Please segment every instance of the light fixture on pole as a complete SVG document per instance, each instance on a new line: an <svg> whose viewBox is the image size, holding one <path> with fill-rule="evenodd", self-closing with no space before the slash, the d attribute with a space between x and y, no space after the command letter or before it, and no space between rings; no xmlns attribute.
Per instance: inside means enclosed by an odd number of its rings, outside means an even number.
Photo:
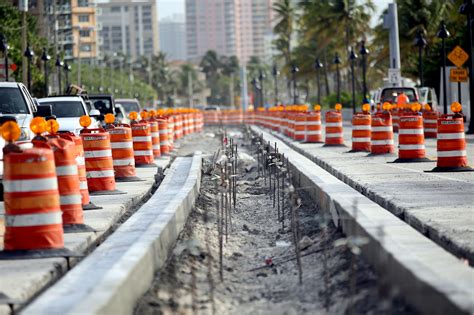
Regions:
<svg viewBox="0 0 474 315"><path fill-rule="evenodd" d="M362 65L363 85L363 103L368 103L367 94L367 89L366 74L366 70L367 64L366 66L367 58L368 53L369 55L369 51L365 46L365 41L361 41L361 46L360 51L359 51L362 57Z"/></svg>
<svg viewBox="0 0 474 315"><path fill-rule="evenodd" d="M48 66L48 62L51 58L48 54L46 48L44 48L43 51L41 58L44 64L44 97L47 97L49 93L48 78L48 72L49 68Z"/></svg>
<svg viewBox="0 0 474 315"><path fill-rule="evenodd" d="M423 67L423 59L422 61L423 53L423 49L427 46L427 42L424 36L423 31L422 29L419 29L415 38L414 45L419 48L418 49L418 53L419 71L420 86L422 87L424 86Z"/></svg>
<svg viewBox="0 0 474 315"><path fill-rule="evenodd" d="M320 70L325 66L321 63L319 58L318 57L315 61L314 67L316 71L317 87L317 99L318 105L321 104L321 93L320 74Z"/></svg>
<svg viewBox="0 0 474 315"><path fill-rule="evenodd" d="M63 63L60 59L58 55L55 64L57 68L58 82L58 94L60 94L62 93L61 78L61 68L63 67Z"/></svg>
<svg viewBox="0 0 474 315"><path fill-rule="evenodd" d="M351 64L351 78L352 98L352 102L353 112L355 115L356 111L355 92L355 62L358 57L353 48L352 46L351 49L349 57Z"/></svg>
<svg viewBox="0 0 474 315"><path fill-rule="evenodd" d="M31 62L34 55L34 53L30 48L28 44L24 53L24 57L26 57L28 61L27 66L27 86L29 91L31 91Z"/></svg>
<svg viewBox="0 0 474 315"><path fill-rule="evenodd" d="M299 71L299 69L296 65L295 63L292 63L291 69L293 86L293 103L296 105L298 102L297 83L296 75Z"/></svg>
<svg viewBox="0 0 474 315"><path fill-rule="evenodd" d="M341 64L341 60L339 54L336 52L333 62L336 66L336 83L337 99L337 103L340 103L341 101L340 88L340 72L339 65Z"/></svg>

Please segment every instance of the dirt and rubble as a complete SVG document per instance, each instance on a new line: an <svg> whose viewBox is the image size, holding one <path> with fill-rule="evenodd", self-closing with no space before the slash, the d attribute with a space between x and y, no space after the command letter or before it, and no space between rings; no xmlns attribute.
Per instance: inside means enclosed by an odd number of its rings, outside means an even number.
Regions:
<svg viewBox="0 0 474 315"><path fill-rule="evenodd" d="M219 215L217 208L221 197L216 182L216 168L211 165L221 158L212 153L219 151L223 131L213 127L182 143L176 155L187 155L197 149L202 150L202 143L206 143L203 169L210 172L203 174L200 195L171 256L164 267L158 271L150 289L137 304L134 314L347 314L415 314L414 310L397 298L397 292L391 291L388 298L382 298L378 284L382 280L377 278L369 265L352 253L357 251L347 246L347 241L341 233L333 227L326 217L301 189L296 191L301 202L298 211L302 274L302 281L300 285L293 235L291 228L289 207L286 207L285 226L279 220L267 179L262 174L256 163L253 147L240 129L233 129L225 131L238 145L238 171L236 190L236 207L231 209L227 237L223 236L223 282L220 278L218 221Z"/></svg>

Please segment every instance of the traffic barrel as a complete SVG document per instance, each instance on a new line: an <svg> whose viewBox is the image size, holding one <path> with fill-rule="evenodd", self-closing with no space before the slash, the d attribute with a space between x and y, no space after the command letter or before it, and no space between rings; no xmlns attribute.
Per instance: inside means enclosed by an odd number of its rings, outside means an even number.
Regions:
<svg viewBox="0 0 474 315"><path fill-rule="evenodd" d="M305 134L305 138L304 141L308 143L319 143L323 142L322 137L321 122L321 118L320 107L318 111L309 112L306 116Z"/></svg>
<svg viewBox="0 0 474 315"><path fill-rule="evenodd" d="M151 135L152 139L152 149L154 158L158 158L161 157L160 142L159 131L158 126L158 122L155 118L156 115L154 111L150 111L151 118L150 118L148 122L150 126Z"/></svg>
<svg viewBox="0 0 474 315"><path fill-rule="evenodd" d="M425 104L425 109L423 112L424 134L425 138L436 138L437 136L437 125L438 121L439 113L435 111L432 111L430 106L427 104L426 106Z"/></svg>
<svg viewBox="0 0 474 315"><path fill-rule="evenodd" d="M371 120L371 149L370 151L372 155L389 154L394 152L393 128L392 123L391 115L386 106L384 104L384 112L379 112L374 114Z"/></svg>
<svg viewBox="0 0 474 315"><path fill-rule="evenodd" d="M178 115L173 115L175 123L175 127L174 140L178 140L178 139L182 138L183 132L182 130L183 126L182 116ZM212 124L214 124L213 122Z"/></svg>
<svg viewBox="0 0 474 315"><path fill-rule="evenodd" d="M306 121L306 115L302 113L296 113L294 116L294 134L293 139L299 141L303 141L305 137Z"/></svg>
<svg viewBox="0 0 474 315"><path fill-rule="evenodd" d="M116 190L116 186L110 138L110 134L106 132L103 128L97 128L93 129L85 128L79 133L83 143L85 159L87 180L89 192L92 195L123 194L123 192ZM81 118L88 119L90 120L89 116L82 116Z"/></svg>
<svg viewBox="0 0 474 315"><path fill-rule="evenodd" d="M169 154L170 150L169 146L168 123L167 119L163 117L158 119L158 124L160 140L160 149L162 154Z"/></svg>
<svg viewBox="0 0 474 315"><path fill-rule="evenodd" d="M0 259L21 259L33 257L71 256L69 251L64 248L62 217L54 157L53 151L46 143L37 148L34 144L33 148L23 149L12 143L20 137L21 130L15 121L7 121L2 126L1 130L2 136L8 143L3 149L4 157L4 171L3 175L5 219L4 250L0 252ZM39 136L46 130L46 121L41 117L35 117L31 122L30 126L31 130ZM41 137L42 141L46 140Z"/></svg>
<svg viewBox="0 0 474 315"><path fill-rule="evenodd" d="M154 161L153 150L153 146L150 126L146 120L147 116L147 112L143 111L140 115L141 115L142 120L138 121L139 114L135 112L131 112L129 115L131 120L131 124L133 144L135 164L136 167L151 167L155 166Z"/></svg>
<svg viewBox="0 0 474 315"><path fill-rule="evenodd" d="M400 117L399 134L399 158L394 161L394 163L413 162L429 162L430 160L425 157L424 133L423 124L423 117L420 115L414 114L402 116ZM421 109L421 105L417 104L413 104L413 111L417 112Z"/></svg>
<svg viewBox="0 0 474 315"><path fill-rule="evenodd" d="M336 104L335 109L330 111L326 112L325 117L325 146L344 146L343 130L343 126L342 113L341 114L342 107L340 104Z"/></svg>
<svg viewBox="0 0 474 315"><path fill-rule="evenodd" d="M174 148L174 118L173 116L169 116L167 117L168 125L168 135L169 151L171 152Z"/></svg>
<svg viewBox="0 0 474 315"><path fill-rule="evenodd" d="M363 106L363 113L357 113L353 115L352 122L352 148L350 152L370 152L371 146L371 126L370 105L365 103Z"/></svg>
<svg viewBox="0 0 474 315"><path fill-rule="evenodd" d="M462 105L455 101L451 106L451 109L454 113L454 115L443 115L438 119L437 132L437 166L431 171L436 172L447 172L474 171L468 164L464 128L464 124L462 112Z"/></svg>
<svg viewBox="0 0 474 315"><path fill-rule="evenodd" d="M182 130L183 132L183 136L185 136L189 134L190 130L190 124L189 117L188 115L184 113L185 114L181 114L181 116L183 119L183 126Z"/></svg>

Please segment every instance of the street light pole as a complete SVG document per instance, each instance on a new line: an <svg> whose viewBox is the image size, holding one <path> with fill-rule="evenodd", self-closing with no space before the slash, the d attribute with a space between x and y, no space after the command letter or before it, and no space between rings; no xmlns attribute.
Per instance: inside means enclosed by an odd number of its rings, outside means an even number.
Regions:
<svg viewBox="0 0 474 315"><path fill-rule="evenodd" d="M265 105L264 87L264 80L266 76L265 75L261 69L259 71L259 77L258 77L260 84L260 89L261 103L261 107L264 107Z"/></svg>
<svg viewBox="0 0 474 315"><path fill-rule="evenodd" d="M357 113L356 112L355 92L355 62L358 57L354 50L352 46L351 49L349 57L351 64L351 80L352 96L352 100L353 114Z"/></svg>
<svg viewBox="0 0 474 315"><path fill-rule="evenodd" d="M445 39L449 37L451 35L450 34L446 27L446 25L444 19L441 23L441 24L440 28L437 34L437 37L442 39L442 46L441 50L442 58L442 72L443 94L443 106L444 114L447 114L447 93L446 72L446 54Z"/></svg>
<svg viewBox="0 0 474 315"><path fill-rule="evenodd" d="M325 66L321 63L319 58L318 57L315 61L315 63L314 67L316 71L317 89L317 100L319 106L321 103L321 93L320 74L320 70Z"/></svg>
<svg viewBox="0 0 474 315"><path fill-rule="evenodd" d="M43 52L41 58L44 64L44 78L45 82L44 89L44 97L47 97L49 93L48 78L48 61L49 61L51 57L47 54L47 51L45 47L43 50Z"/></svg>
<svg viewBox="0 0 474 315"><path fill-rule="evenodd" d="M7 40L4 34L0 34L0 51L2 51L4 58L4 63L5 81L8 82L9 80L8 61L8 49L9 49L8 45Z"/></svg>
<svg viewBox="0 0 474 315"><path fill-rule="evenodd" d="M66 60L64 63L65 80L66 82L66 89L68 88L70 84L69 79L69 72L71 71L71 67L67 62Z"/></svg>
<svg viewBox="0 0 474 315"><path fill-rule="evenodd" d="M369 54L369 50L365 47L365 41L361 41L361 44L360 53L362 57L362 64L363 84L363 103L368 103L367 96L367 91L366 72L366 61L367 57L365 57Z"/></svg>
<svg viewBox="0 0 474 315"><path fill-rule="evenodd" d="M297 83L296 78L296 73L299 72L299 68L297 67L295 63L293 63L291 68L293 87L293 103L296 105L298 102Z"/></svg>
<svg viewBox="0 0 474 315"><path fill-rule="evenodd" d="M62 93L61 78L61 69L63 65L63 63L60 59L58 55L55 64L57 68L58 87L58 94L60 94Z"/></svg>
<svg viewBox="0 0 474 315"><path fill-rule="evenodd" d="M27 59L27 86L29 91L31 91L31 60L34 55L34 53L30 48L28 44L24 53L24 57L28 58Z"/></svg>
<svg viewBox="0 0 474 315"><path fill-rule="evenodd" d="M473 120L474 112L474 62L473 37L473 33L472 26L474 5L472 4L472 0L465 0L463 4L460 9L461 13L466 15L467 19L467 28L468 32L466 33L468 45L468 53L470 57L468 62L469 72L469 83L470 105L470 119L467 134L474 134L474 118Z"/></svg>
<svg viewBox="0 0 474 315"><path fill-rule="evenodd" d="M420 88L424 86L423 69L423 62L422 57L423 49L426 47L427 43L425 37L424 39L423 30L419 29L416 36L414 45L418 47L419 51L418 50L419 66Z"/></svg>
<svg viewBox="0 0 474 315"><path fill-rule="evenodd" d="M272 74L274 77L274 86L275 102L275 106L279 105L278 104L278 78L279 72L275 63L272 70Z"/></svg>
<svg viewBox="0 0 474 315"><path fill-rule="evenodd" d="M341 61L338 53L336 52L334 60L334 64L336 65L336 75L337 99L337 103L340 103L341 101L340 88L340 71L339 66L341 63Z"/></svg>

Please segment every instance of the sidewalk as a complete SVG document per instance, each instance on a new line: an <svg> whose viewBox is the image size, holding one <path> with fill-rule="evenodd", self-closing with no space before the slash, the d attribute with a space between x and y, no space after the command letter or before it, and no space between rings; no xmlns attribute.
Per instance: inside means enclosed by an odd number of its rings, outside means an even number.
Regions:
<svg viewBox="0 0 474 315"><path fill-rule="evenodd" d="M157 172L157 167L152 168L137 168L137 176L144 180L139 182L117 182L117 189L128 193L127 194L102 196L91 196L91 202L104 209L84 211L85 224L93 228L96 232L80 233L72 233L64 234L65 247L73 252L81 254L92 250L98 243L102 242L104 235L114 230L125 213L141 204L143 199L149 195L155 180L154 176ZM25 303L58 280L68 269L66 258L44 258L46 259L6 260L0 260L0 314L9 314L8 299L17 304ZM0 250L3 250L3 202L1 202L0 219ZM158 167L165 168L169 165L170 161L169 157L154 160ZM73 258L72 265L76 262Z"/></svg>

